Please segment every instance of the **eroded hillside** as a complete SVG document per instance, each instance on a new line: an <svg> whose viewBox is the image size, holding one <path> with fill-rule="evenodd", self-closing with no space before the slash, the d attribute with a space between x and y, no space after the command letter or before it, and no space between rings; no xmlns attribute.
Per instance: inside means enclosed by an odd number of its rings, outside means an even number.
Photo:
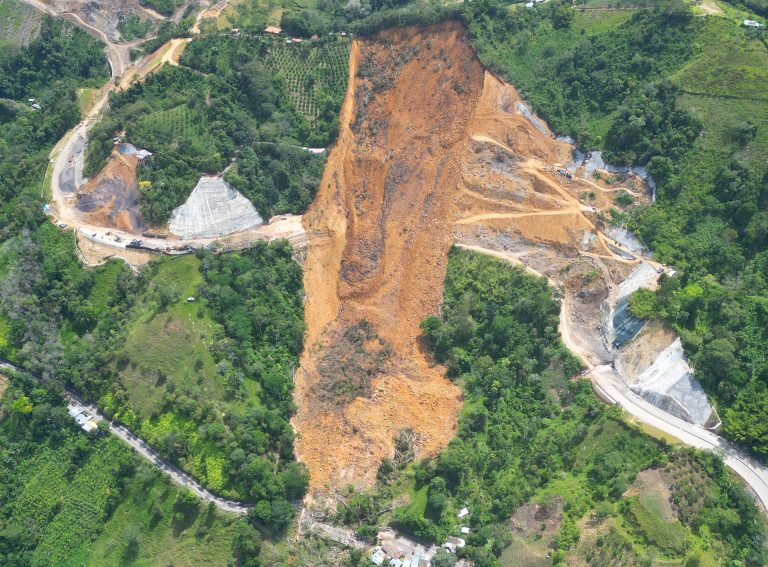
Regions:
<svg viewBox="0 0 768 567"><path fill-rule="evenodd" d="M605 299L614 277L625 275L633 262L619 260L596 226L598 206L611 202L614 189L563 172L571 160L572 145L555 140L545 125L530 115L514 89L483 70L458 23L447 23L427 28L391 30L353 44L349 88L343 109L340 141L330 155L318 196L303 222L312 238L305 266L307 345L296 380L298 455L310 468L313 489L372 482L382 459L395 456L394 438L406 430L418 458L436 454L453 437L461 404L460 390L445 378L445 369L431 364L419 344L419 323L439 310L448 251L454 242L511 256L542 272L578 261L572 275L598 271L597 281L577 300L573 311L592 310ZM591 204L579 199L585 193L591 194Z"/></svg>
<svg viewBox="0 0 768 567"><path fill-rule="evenodd" d="M342 113L342 133L327 165L318 196L304 220L307 230L325 235L312 240L305 271L307 338L307 346L296 381L298 455L310 467L313 487L373 480L379 461L393 452L393 437L403 428L413 429L419 454L435 454L453 435L461 403L459 389L449 382L440 368L430 366L417 341L420 321L438 308L447 252L451 244L452 197L460 171L460 159L473 108L480 95L483 70L458 25L424 30L394 30L352 46L350 86ZM336 374L329 368L333 362L329 354L344 362Z"/></svg>

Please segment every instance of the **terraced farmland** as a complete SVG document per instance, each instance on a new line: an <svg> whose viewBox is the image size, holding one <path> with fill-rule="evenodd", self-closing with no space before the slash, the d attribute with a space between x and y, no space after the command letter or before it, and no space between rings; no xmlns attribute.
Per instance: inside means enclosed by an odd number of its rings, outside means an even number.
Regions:
<svg viewBox="0 0 768 567"><path fill-rule="evenodd" d="M280 73L284 80L289 93L289 97L296 109L313 124L320 114L323 92L340 99L346 89L348 70L349 40L340 40L334 43L318 46L307 43L297 44L286 44L281 41L275 41L268 51L267 64L273 69Z"/></svg>
<svg viewBox="0 0 768 567"><path fill-rule="evenodd" d="M141 119L136 126L135 131L131 131L131 139L140 145L155 149L160 144L170 144L175 140L184 139L194 146L204 148L215 148L215 141L207 133L205 116L184 104L182 104L167 110L162 110L148 115Z"/></svg>

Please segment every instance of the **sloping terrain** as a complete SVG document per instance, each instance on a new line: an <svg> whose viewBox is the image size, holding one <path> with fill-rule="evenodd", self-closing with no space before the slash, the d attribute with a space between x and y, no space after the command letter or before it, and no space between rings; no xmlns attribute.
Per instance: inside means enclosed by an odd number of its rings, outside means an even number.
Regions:
<svg viewBox="0 0 768 567"><path fill-rule="evenodd" d="M239 232L257 227L263 224L262 219L251 202L220 177L202 177L185 203L174 210L170 221L169 230L174 234L184 238L212 237Z"/></svg>
<svg viewBox="0 0 768 567"><path fill-rule="evenodd" d="M574 176L568 178L557 171L571 161L572 145L556 141L543 123L533 121L514 89L485 71L472 52L459 24L447 23L427 28L391 30L352 44L350 85L342 114L342 130L338 145L331 153L318 196L303 222L312 239L305 267L307 346L296 380L298 455L311 469L313 488L372 481L382 458L393 456L393 438L403 429L413 430L417 457L433 455L452 437L460 404L458 389L444 378L444 370L428 363L419 346L420 321L438 312L448 250L453 241L526 258L527 266L561 268L582 256L587 268L607 277L627 274L596 225L598 209L579 200L581 192L599 193L601 201L616 191ZM583 293L585 319L590 319L607 295L597 283L593 293Z"/></svg>
<svg viewBox="0 0 768 567"><path fill-rule="evenodd" d="M77 210L87 224L139 233L147 226L139 209L139 196L136 177L137 157L133 155L114 150L105 168L77 191Z"/></svg>
<svg viewBox="0 0 768 567"><path fill-rule="evenodd" d="M28 2L33 5L45 5L57 13L67 13L74 14L78 19L99 30L103 31L111 41L120 41L121 35L118 26L120 20L133 14L144 20L155 21L163 18L159 14L142 6L138 0L99 0L95 1L71 0L46 0L37 2Z"/></svg>
<svg viewBox="0 0 768 567"><path fill-rule="evenodd" d="M326 235L312 240L305 266L307 341L301 369L296 376L296 453L310 468L312 486L342 485L360 480L373 481L379 461L393 451L393 439L400 429L411 428L416 432L418 455L434 455L453 435L460 406L460 391L445 378L443 369L430 366L417 344L420 320L438 309L447 253L451 243L452 200L472 109L479 98L483 71L458 24L419 29L392 30L352 45L349 88L342 112L342 128L338 144L331 153L317 197L304 220L308 231ZM369 394L336 403L325 403L319 393L335 387L333 376L318 372L318 363L346 329L365 321L390 348L388 360L376 376L357 376L353 364L349 374L335 377L340 382L370 379ZM346 348L366 352L366 342L350 345Z"/></svg>
<svg viewBox="0 0 768 567"><path fill-rule="evenodd" d="M0 0L0 43L7 43L17 45L26 45L37 33L39 29L40 23L42 17L40 13L33 8L24 4L17 0Z"/></svg>

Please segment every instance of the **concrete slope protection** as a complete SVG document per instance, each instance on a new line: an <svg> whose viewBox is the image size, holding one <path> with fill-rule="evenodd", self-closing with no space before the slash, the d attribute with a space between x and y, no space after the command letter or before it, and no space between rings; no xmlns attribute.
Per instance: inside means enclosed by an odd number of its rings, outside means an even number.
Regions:
<svg viewBox="0 0 768 567"><path fill-rule="evenodd" d="M171 39L155 52L131 63L127 53L137 42L116 45L111 42L104 32L85 22L78 15L64 14L38 0L24 0L29 4L50 15L71 18L75 23L105 42L112 69L112 80L102 87L92 108L80 123L63 137L52 151L51 203L56 219L60 224L76 230L80 238L90 240L84 247L93 262L98 263L100 259L113 257L123 259L134 269L150 260L149 255L138 255L128 248L131 242L140 239L144 250L173 253L182 249L187 251L220 243L222 249L239 249L255 241L287 238L295 245L302 246L307 239L299 215L283 215L274 219L268 224L257 223L251 214L247 223L236 224L241 231L221 237L221 230L212 230L213 236L185 236L182 243L179 238L158 238L143 235L145 225L138 211L135 177L136 159L115 151L104 172L90 181L83 178L84 153L89 131L108 102L108 95L113 90L126 89L166 63L175 64L189 38ZM227 7L227 0L216 3L216 11ZM211 12L201 7L196 20ZM97 201L101 204L92 211L90 205ZM86 195L86 205L80 206L80 199ZM121 186L126 194L119 194Z"/></svg>
<svg viewBox="0 0 768 567"><path fill-rule="evenodd" d="M173 210L169 226L170 232L183 238L208 238L226 235L258 227L263 224L263 220L250 201L220 177L202 177L185 203Z"/></svg>

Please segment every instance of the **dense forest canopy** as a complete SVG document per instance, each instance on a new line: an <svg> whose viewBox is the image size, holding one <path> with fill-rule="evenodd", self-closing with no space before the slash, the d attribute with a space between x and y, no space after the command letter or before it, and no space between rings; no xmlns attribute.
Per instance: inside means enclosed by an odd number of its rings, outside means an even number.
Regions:
<svg viewBox="0 0 768 567"><path fill-rule="evenodd" d="M597 400L588 381L570 379L581 370L580 362L562 346L557 333L559 303L546 281L490 257L453 248L449 257L442 317L430 317L422 323L423 332L438 361L443 362L466 395L456 438L434 459L410 462L412 439L404 429L395 440L395 459L384 461L379 472L379 485L373 490L350 498L339 510L338 519L356 528L361 537L372 537L386 521L420 540L442 543L462 525L470 527L465 546L457 552L479 567L521 564L502 556L513 541L510 519L519 509L538 510L534 524L546 533L554 564L572 563L578 557L597 565L648 564L654 556L696 564L765 564L764 529L756 506L715 455L672 449L626 424L618 411ZM631 489L640 470L680 477L671 494L676 512L674 521L651 520L647 495L638 500ZM392 499L400 500L405 487L410 502L390 513ZM554 533L545 529L556 509L562 509ZM707 470L706 478L697 477L683 470ZM470 515L457 522L457 512L466 507ZM581 531L603 533L597 540Z"/></svg>

